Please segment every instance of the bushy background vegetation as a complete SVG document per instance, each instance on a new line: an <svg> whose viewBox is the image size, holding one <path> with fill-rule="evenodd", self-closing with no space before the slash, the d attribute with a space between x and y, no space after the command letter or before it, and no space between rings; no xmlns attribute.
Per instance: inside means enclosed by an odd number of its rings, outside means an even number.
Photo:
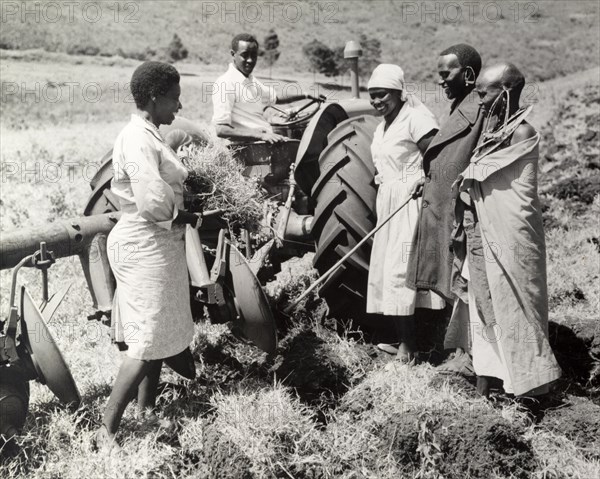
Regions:
<svg viewBox="0 0 600 479"><path fill-rule="evenodd" d="M405 2L391 0L323 2L298 1L291 6L272 5L270 11L265 2L198 2L191 1L97 2L79 2L74 5L72 17L65 5L61 10L63 16L55 21L56 9L42 6L53 2L37 1L15 2L19 6L17 15L7 15L0 33L0 47L11 49L41 48L48 51L98 55L122 55L139 59L151 57L159 47L167 47L176 32L189 52L189 61L221 65L229 60L228 46L234 34L246 31L254 33L261 42L275 24L280 41L278 67L297 72L308 72L309 64L302 52L303 46L316 39L333 51L363 34L381 42L381 61L399 63L405 68L408 78L420 82L434 79L431 61L442 49L454 43L465 42L475 45L487 60L511 59L515 64L529 66L529 79L537 81L563 76L597 63L598 3L593 1L491 2L474 3L470 8L466 3L437 1ZM38 17L32 14L20 16L25 7L34 12L38 3ZM99 9L88 7L90 3L98 3ZM452 4L461 6L460 13ZM511 41L498 41L510 37Z"/></svg>

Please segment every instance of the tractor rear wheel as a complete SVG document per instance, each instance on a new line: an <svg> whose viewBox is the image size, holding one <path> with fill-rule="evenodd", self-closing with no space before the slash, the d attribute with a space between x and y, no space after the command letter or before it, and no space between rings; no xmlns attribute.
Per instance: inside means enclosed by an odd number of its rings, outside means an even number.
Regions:
<svg viewBox="0 0 600 479"><path fill-rule="evenodd" d="M362 240L376 225L376 198L377 190L374 181L375 169L372 160L370 147L375 129L380 120L369 115L349 119L339 124L328 136L328 144L321 154L319 160L320 175L312 189L312 199L316 205L312 229L312 234L316 241L316 252L313 263L320 274L324 273ZM372 243L370 239L322 284L318 294L328 303L330 315L339 319L353 319L359 322L365 314L368 273Z"/></svg>

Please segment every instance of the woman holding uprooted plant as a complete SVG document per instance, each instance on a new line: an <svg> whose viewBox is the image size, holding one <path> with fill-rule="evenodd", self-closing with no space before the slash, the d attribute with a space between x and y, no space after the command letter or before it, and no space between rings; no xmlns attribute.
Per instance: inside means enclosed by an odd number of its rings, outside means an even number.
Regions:
<svg viewBox="0 0 600 479"><path fill-rule="evenodd" d="M374 71L367 85L372 105L384 118L375 131L371 147L373 161L377 171L375 182L379 185L376 203L377 218L380 222L401 205L410 195L412 185L423 176L422 160L424 152L438 130L438 124L433 114L414 96L406 94L403 70L397 65L381 64ZM418 292L406 286L406 272L413 245L413 238L421 205L421 198L410 202L375 234L370 262L367 297L367 312L392 316L399 336L399 344L396 358L405 363L412 361L414 352L414 308L444 309L445 303L442 298L429 291ZM389 350L390 345L381 344L380 348Z"/></svg>
<svg viewBox="0 0 600 479"><path fill-rule="evenodd" d="M193 377L194 369L189 346L193 336L193 325L190 307L188 274L184 245L185 224L198 228L201 217L183 210L183 183L188 173L175 153L165 142L158 129L160 124L170 124L181 107L180 96L179 74L172 65L158 62L145 62L134 71L130 86L137 110L116 140L113 152L114 177L111 186L112 192L118 197L122 216L108 237L109 260L117 283L113 312L116 340L126 344L127 351L120 368L104 414L103 425L96 435L96 443L102 447L115 445L114 439L126 406L137 394L138 406L143 412L154 407L158 383L163 360L180 363Z"/></svg>

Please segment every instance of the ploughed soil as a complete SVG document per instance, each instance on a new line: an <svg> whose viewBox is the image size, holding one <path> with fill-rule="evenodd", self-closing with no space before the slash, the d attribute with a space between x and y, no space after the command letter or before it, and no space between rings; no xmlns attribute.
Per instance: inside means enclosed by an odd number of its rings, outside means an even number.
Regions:
<svg viewBox="0 0 600 479"><path fill-rule="evenodd" d="M573 396L568 396L565 400L563 404L558 407L547 410L540 424L540 426L565 436L572 441L581 449L587 457L595 459L600 459L600 406L584 398Z"/></svg>
<svg viewBox="0 0 600 479"><path fill-rule="evenodd" d="M358 342L354 345L361 350L357 357L366 358L361 375L356 374L356 364L341 355L335 344L314 331L314 324L301 328L293 328L285 331L276 355L269 359L235 351L240 347L229 338L216 345L201 346L202 361L210 368L206 378L223 384L243 380L266 385L273 374L296 393L301 402L311 410L322 434L327 435L330 422L345 415L371 431L379 442L379 447L391 455L402 476L443 477L487 478L492 477L530 478L538 465L532 446L526 438L524 428L503 418L497 409L487 407L423 411L408 410L388 417L384 423L369 423L369 415L377 406L379 393L366 387L352 391L352 402L345 395L364 379L369 371L390 359L368 344ZM545 429L567 437L590 459L600 459L600 322L598 317L553 316L549 325L550 342L564 374L545 399L522 404L522 410L528 411L535 427ZM598 87L586 87L570 95L552 123L542 133L540 189L543 204L560 199L572 216L587 211L600 192L598 179L599 151L600 92ZM234 443L209 425L204 441L207 458L212 470L221 471L220 477L251 477L249 460ZM426 352L418 359L435 365L444 359L439 344L444 324L443 312L436 317L424 317L422 323L433 325L417 332L419 349ZM467 400L479 398L473 382L459 376L437 375L429 382L430 388L449 387ZM304 465L290 464L281 477L325 478L322 467L308 462ZM544 210L545 229L570 227L553 209ZM550 298L551 311L564 300L579 301L590 300L576 287L561 297ZM494 403L499 407L512 400L503 397ZM589 240L600 251L599 239L592 236ZM571 142L565 132L580 131ZM340 474L348 472L352 465L340 465ZM306 310L313 311L314 302Z"/></svg>
<svg viewBox="0 0 600 479"><path fill-rule="evenodd" d="M523 438L523 431L502 418L496 413L480 411L466 417L462 414L444 416L437 424L436 432L440 435L441 450L444 455L444 459L439 466L440 470L445 477L456 477L487 478L497 475L501 477L508 477L529 478L536 465L533 452L530 443Z"/></svg>

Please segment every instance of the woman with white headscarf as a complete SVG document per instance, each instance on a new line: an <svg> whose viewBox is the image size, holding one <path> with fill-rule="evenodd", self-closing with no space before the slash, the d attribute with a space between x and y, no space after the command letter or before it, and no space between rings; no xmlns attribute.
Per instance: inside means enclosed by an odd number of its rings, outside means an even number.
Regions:
<svg viewBox="0 0 600 479"><path fill-rule="evenodd" d="M375 182L379 185L376 206L378 221L382 221L408 198L413 184L423 176L422 160L423 154L438 130L438 125L433 113L414 96L406 94L403 70L397 65L381 64L373 72L368 84L368 89L372 105L384 118L375 131L371 148L373 161L377 171ZM375 234L370 263L367 299L367 312L392 316L399 336L397 359L405 363L412 361L414 350L414 308L444 309L445 305L444 299L429 291L418 292L406 286L406 270L413 248L414 235L420 208L428 205L421 205L421 199L417 198L409 203ZM380 348L394 353L396 349L391 345L379 344Z"/></svg>

